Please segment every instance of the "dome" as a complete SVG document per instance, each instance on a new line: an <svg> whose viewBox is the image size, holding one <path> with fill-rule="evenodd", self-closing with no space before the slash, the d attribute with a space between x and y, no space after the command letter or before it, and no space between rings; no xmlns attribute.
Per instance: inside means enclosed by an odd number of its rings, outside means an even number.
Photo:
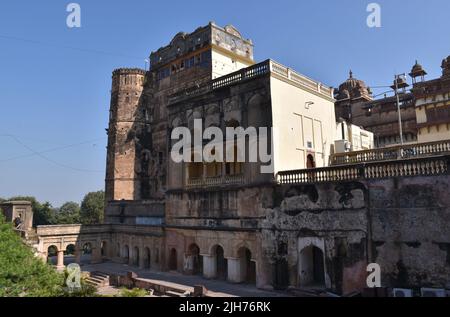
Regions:
<svg viewBox="0 0 450 317"><path fill-rule="evenodd" d="M427 72L423 69L422 65L419 64L417 60L416 61L416 62L414 66L413 66L411 71L409 75L414 78L420 76L428 75L427 74Z"/></svg>
<svg viewBox="0 0 450 317"><path fill-rule="evenodd" d="M364 81L357 79L353 77L353 73L350 69L349 78L343 83L339 87L337 97L338 100L350 99L354 99L363 97L371 100L370 93L371 95L370 89L366 85Z"/></svg>

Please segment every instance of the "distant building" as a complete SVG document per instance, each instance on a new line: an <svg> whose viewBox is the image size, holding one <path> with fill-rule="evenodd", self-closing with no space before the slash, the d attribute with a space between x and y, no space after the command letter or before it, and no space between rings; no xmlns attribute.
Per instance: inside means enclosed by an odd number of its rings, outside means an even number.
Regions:
<svg viewBox="0 0 450 317"><path fill-rule="evenodd" d="M450 139L450 56L442 61L442 77L424 82L423 77L426 73L420 65L416 63L410 75L413 77L414 83L412 91L415 98L415 107L417 120L418 138L418 142L431 142ZM422 81L417 81L417 77L421 77Z"/></svg>
<svg viewBox="0 0 450 317"><path fill-rule="evenodd" d="M382 147L396 145L400 145L400 137L397 106L397 100L395 96L378 99L374 100L370 89L366 86L365 82L354 78L352 73L350 73L350 78L340 86L336 93L336 116L344 119L353 124L364 128L374 134L374 142L376 147ZM417 142L417 127L414 101L414 97L411 93L401 92L399 96L402 121L403 135L405 143L412 143Z"/></svg>
<svg viewBox="0 0 450 317"><path fill-rule="evenodd" d="M335 146L335 153L340 153L358 151L369 150L374 148L374 135L373 133L353 124L350 124L344 120L337 123L336 137Z"/></svg>

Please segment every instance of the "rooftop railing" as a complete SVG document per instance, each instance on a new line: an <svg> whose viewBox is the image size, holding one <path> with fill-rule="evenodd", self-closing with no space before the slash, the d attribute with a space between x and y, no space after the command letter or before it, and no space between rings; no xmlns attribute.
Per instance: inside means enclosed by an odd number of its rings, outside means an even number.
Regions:
<svg viewBox="0 0 450 317"><path fill-rule="evenodd" d="M377 179L393 177L428 176L449 174L450 170L450 156L442 156L438 157L430 157L378 162L374 162L350 165L321 168L279 172L277 175L277 180L279 184L302 184L347 181L352 181L366 179Z"/></svg>
<svg viewBox="0 0 450 317"><path fill-rule="evenodd" d="M337 165L356 164L360 163L381 161L398 160L430 156L450 154L450 140L444 140L446 141L441 141L426 143L421 143L399 146L352 152L341 153L332 155L331 158L331 165L335 166Z"/></svg>
<svg viewBox="0 0 450 317"><path fill-rule="evenodd" d="M324 85L296 72L272 60L268 60L215 79L206 84L197 86L180 91L170 96L169 97L169 105L180 101L186 98L201 94L210 92L214 90L240 83L244 81L266 75L272 73L282 77L296 84L316 92L328 98L333 98L333 88Z"/></svg>

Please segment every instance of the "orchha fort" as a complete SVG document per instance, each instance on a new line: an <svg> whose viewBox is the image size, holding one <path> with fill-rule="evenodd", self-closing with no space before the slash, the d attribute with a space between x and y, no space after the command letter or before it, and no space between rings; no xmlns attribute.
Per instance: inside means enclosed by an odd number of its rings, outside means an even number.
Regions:
<svg viewBox="0 0 450 317"><path fill-rule="evenodd" d="M282 292L320 288L343 296L367 288L368 264L379 264L383 288L450 288L450 79L450 56L442 60L442 77L426 79L427 72L419 63L412 61L410 90L406 90L408 78L398 77L392 85L397 95L375 98L367 84L350 71L348 79L335 89L270 59L260 62L254 60L254 43L231 25L221 27L212 22L189 33L179 33L166 45L150 54L150 69L123 68L113 70L107 150L104 223L89 225L32 226L31 205L25 202L7 202L1 206L10 221L20 215L24 219L23 234L38 256L47 259L50 247L57 252L56 268L61 269L66 265L64 253L70 246L75 252L75 262L82 263L83 254L89 248L90 264L118 263L129 272L150 271L198 277L200 281L220 280L235 286L243 285L267 292ZM276 132L267 136L271 163L232 160L175 162L171 159L174 129L183 127L195 134L195 120L200 120L204 129L213 127L224 132L229 128L273 127ZM131 273L121 280L140 285L139 273ZM192 147L192 157L198 149Z"/></svg>

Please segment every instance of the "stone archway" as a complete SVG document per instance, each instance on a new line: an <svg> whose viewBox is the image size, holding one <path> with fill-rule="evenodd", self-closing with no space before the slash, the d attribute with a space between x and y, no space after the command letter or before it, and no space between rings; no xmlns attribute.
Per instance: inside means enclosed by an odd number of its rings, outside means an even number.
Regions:
<svg viewBox="0 0 450 317"><path fill-rule="evenodd" d="M139 252L139 248L136 246L135 248L134 246L132 257L132 265L135 266L139 267L140 256Z"/></svg>
<svg viewBox="0 0 450 317"><path fill-rule="evenodd" d="M312 287L325 288L325 275L324 254L321 249L314 245L309 245L301 250L299 257L299 286L304 287Z"/></svg>
<svg viewBox="0 0 450 317"><path fill-rule="evenodd" d="M194 243L189 246L185 261L185 273L195 275L202 275L203 273L203 258L200 254L200 249L198 245Z"/></svg>
<svg viewBox="0 0 450 317"><path fill-rule="evenodd" d="M143 268L146 269L150 269L151 267L151 252L149 248L147 247L144 248L143 259Z"/></svg>
<svg viewBox="0 0 450 317"><path fill-rule="evenodd" d="M252 255L251 251L247 248L243 247L238 250L239 264L239 272L240 270L239 282L242 282L250 284L255 284L256 282L256 264L252 259Z"/></svg>
<svg viewBox="0 0 450 317"><path fill-rule="evenodd" d="M55 245L51 245L47 247L47 263L51 264L56 266L57 265L58 247Z"/></svg>
<svg viewBox="0 0 450 317"><path fill-rule="evenodd" d="M172 271L176 271L177 269L177 261L178 263L177 256L177 250L174 248L173 247L170 251L169 256L169 270Z"/></svg>
<svg viewBox="0 0 450 317"><path fill-rule="evenodd" d="M101 244L101 254L102 258L105 258L109 256L109 245L107 241L102 241Z"/></svg>
<svg viewBox="0 0 450 317"><path fill-rule="evenodd" d="M213 247L212 252L213 255L215 260L216 271L215 278L221 280L227 280L228 274L228 264L227 260L224 255L224 250L222 246L218 245L217 245Z"/></svg>
<svg viewBox="0 0 450 317"><path fill-rule="evenodd" d="M307 169L312 169L316 168L316 164L315 159L313 155L314 154L308 154L307 157Z"/></svg>
<svg viewBox="0 0 450 317"><path fill-rule="evenodd" d="M129 253L129 249L128 245L124 245L122 251L121 258L122 258L124 263L127 264L129 263L130 254Z"/></svg>
<svg viewBox="0 0 450 317"><path fill-rule="evenodd" d="M73 263L77 263L78 262L77 255L78 252L75 244L73 243L66 246L64 254L65 262L67 264Z"/></svg>

